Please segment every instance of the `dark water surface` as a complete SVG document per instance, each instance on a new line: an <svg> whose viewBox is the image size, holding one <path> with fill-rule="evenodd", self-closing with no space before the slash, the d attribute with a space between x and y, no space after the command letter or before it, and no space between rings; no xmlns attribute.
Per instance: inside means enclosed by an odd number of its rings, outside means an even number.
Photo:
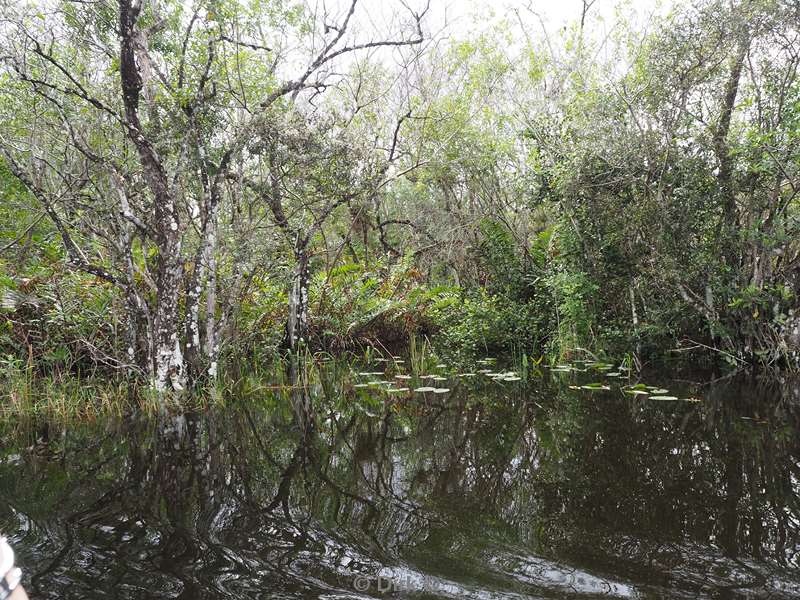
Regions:
<svg viewBox="0 0 800 600"><path fill-rule="evenodd" d="M39 424L6 428L0 450L0 529L11 537L33 599L158 598L600 598L800 598L800 404L787 386L729 379L711 384L670 383L670 394L701 401L659 401L620 392L569 389L575 376L552 375L531 382L486 382L479 376L450 385L452 392L440 394L389 393L345 384L314 384L309 393L256 391L212 411L154 420L141 418L71 426Z"/></svg>

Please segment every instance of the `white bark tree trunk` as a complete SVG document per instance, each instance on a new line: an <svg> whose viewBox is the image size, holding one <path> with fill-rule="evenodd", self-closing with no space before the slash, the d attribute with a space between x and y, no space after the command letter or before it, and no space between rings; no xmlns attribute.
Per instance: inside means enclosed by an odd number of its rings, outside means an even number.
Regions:
<svg viewBox="0 0 800 600"><path fill-rule="evenodd" d="M219 347L219 334L216 317L217 297L217 270L216 257L217 236L216 215L208 234L208 243L211 250L208 257L208 277L206 287L206 312L204 352L208 362L207 375L213 379L217 376Z"/></svg>
<svg viewBox="0 0 800 600"><path fill-rule="evenodd" d="M154 370L155 374L154 388L161 393L170 390L180 391L184 389L186 381L184 360L179 332L180 325L179 298L182 276L181 245L176 222L164 246L160 250L157 284L157 304L154 322L155 332Z"/></svg>
<svg viewBox="0 0 800 600"><path fill-rule="evenodd" d="M287 326L287 340L290 350L295 351L303 340L307 342L308 334L308 297L309 269L307 252L305 248L296 249L297 266L294 273L292 286L289 296L289 310Z"/></svg>

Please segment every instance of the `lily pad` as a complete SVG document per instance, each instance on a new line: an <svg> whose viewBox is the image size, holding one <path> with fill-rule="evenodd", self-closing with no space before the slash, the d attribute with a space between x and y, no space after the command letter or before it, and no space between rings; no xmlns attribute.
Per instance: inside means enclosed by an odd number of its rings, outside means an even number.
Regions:
<svg viewBox="0 0 800 600"><path fill-rule="evenodd" d="M591 362L586 365L597 370L610 370L614 368L613 364L602 362Z"/></svg>
<svg viewBox="0 0 800 600"><path fill-rule="evenodd" d="M423 392L421 393L427 392L431 392L435 391L436 388L432 387L424 386L414 389L415 392Z"/></svg>
<svg viewBox="0 0 800 600"><path fill-rule="evenodd" d="M581 386L581 388L592 391L608 390L612 389L608 386L604 385L600 383L592 383Z"/></svg>
<svg viewBox="0 0 800 600"><path fill-rule="evenodd" d="M648 387L645 384L639 383L631 385L625 387L632 390L648 391Z"/></svg>

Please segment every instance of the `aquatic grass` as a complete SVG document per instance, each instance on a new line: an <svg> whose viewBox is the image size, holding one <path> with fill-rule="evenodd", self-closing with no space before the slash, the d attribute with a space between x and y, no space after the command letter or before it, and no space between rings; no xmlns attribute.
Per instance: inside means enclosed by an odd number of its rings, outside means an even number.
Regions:
<svg viewBox="0 0 800 600"><path fill-rule="evenodd" d="M306 348L293 355L284 352L264 353L252 370L223 371L218 378L206 381L180 394L161 397L145 384L121 380L102 380L74 375L63 375L59 378L36 378L25 365L5 365L4 377L0 383L0 420L8 420L24 416L84 420L94 420L104 416L120 416L132 413L155 415L190 410L201 411L225 406L274 404L278 400L290 401L296 389L303 388L323 402L386 402L389 394L396 395L407 391L433 392L463 385L494 386L524 385L534 377L541 377L543 357L537 359L519 352L516 364L489 355L472 362L485 367L472 372L456 373L454 366L437 358L426 338L415 338L406 360L371 347L360 354L350 353L345 359L328 352L312 352ZM628 383L630 374L622 363L612 371L616 362L602 362L588 356L568 364L555 364L549 369L552 373L567 374L562 383L587 383L582 373L586 371L594 373L584 390L606 390L610 387L633 396L668 396L668 389L640 384L635 388L619 384ZM468 384L466 379L477 377Z"/></svg>
<svg viewBox="0 0 800 600"><path fill-rule="evenodd" d="M453 365L442 363L438 357L429 339L424 336L422 338L412 335L409 340L408 353L408 369L411 374L420 374L430 372L439 369L446 369L451 372L454 368ZM401 361L398 366L405 366L405 361Z"/></svg>
<svg viewBox="0 0 800 600"><path fill-rule="evenodd" d="M552 367L556 365L555 357L549 356L549 364L545 364L546 354L539 354L537 357L527 349L527 346L512 346L510 354L510 360L504 364L512 367L515 372L517 372L522 380L527 381L534 377L539 378L543 376L542 368Z"/></svg>
<svg viewBox="0 0 800 600"><path fill-rule="evenodd" d="M0 420L6 421L33 418L44 418L59 421L71 420L92 421L102 417L120 417L134 409L147 410L147 402L143 395L131 391L134 384L124 381L103 381L78 377L60 378L49 377L32 380L4 380L0 385Z"/></svg>

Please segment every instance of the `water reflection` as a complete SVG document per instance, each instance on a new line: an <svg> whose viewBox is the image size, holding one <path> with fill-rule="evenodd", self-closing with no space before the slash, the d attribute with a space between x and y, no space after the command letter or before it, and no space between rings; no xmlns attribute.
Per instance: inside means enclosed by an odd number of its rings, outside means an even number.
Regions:
<svg viewBox="0 0 800 600"><path fill-rule="evenodd" d="M557 380L521 385L459 387L445 397L407 396L379 397L328 381L304 385L299 369L287 391L229 402L223 411L167 417L161 421L131 420L81 427L24 429L5 435L0 468L0 527L12 535L35 598L353 598L376 597L461 598L792 598L800 596L800 536L798 410L791 386L757 385L731 380L687 391L703 398L700 403L658 402L611 392L576 392Z"/></svg>

